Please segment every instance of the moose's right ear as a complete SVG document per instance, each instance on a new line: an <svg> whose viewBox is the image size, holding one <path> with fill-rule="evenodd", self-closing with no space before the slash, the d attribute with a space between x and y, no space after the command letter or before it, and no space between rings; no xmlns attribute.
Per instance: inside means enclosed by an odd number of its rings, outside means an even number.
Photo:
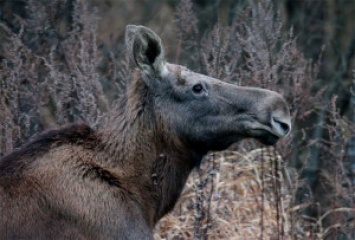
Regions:
<svg viewBox="0 0 355 240"><path fill-rule="evenodd" d="M161 42L161 40L158 35L148 28L142 26L128 25L126 28L125 38L126 46L130 55L133 59L135 63L142 71L145 74L149 77L153 77L157 78L160 77L163 71L164 63L164 51Z"/></svg>

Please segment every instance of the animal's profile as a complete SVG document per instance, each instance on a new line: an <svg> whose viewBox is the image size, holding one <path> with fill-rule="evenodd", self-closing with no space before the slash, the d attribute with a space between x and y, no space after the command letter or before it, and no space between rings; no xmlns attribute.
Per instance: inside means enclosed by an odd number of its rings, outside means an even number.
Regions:
<svg viewBox="0 0 355 240"><path fill-rule="evenodd" d="M255 138L266 144L274 144L290 131L290 114L284 99L275 92L258 88L240 87L203 75L193 72L182 66L167 63L164 58L164 52L160 38L151 30L142 26L126 26L126 43L135 67L115 110L101 127L96 130L84 124L73 125L57 130L50 131L0 160L0 239L153 239L153 230L156 223L174 207L189 174L207 152L213 150L222 150L243 138Z"/></svg>

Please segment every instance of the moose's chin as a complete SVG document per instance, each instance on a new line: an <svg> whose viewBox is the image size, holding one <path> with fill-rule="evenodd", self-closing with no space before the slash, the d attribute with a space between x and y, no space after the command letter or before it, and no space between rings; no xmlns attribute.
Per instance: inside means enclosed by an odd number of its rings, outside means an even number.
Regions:
<svg viewBox="0 0 355 240"><path fill-rule="evenodd" d="M258 136L253 136L253 138L254 138L263 144L271 146L276 144L280 138L280 137L266 131L263 131L262 134L258 134ZM235 139L225 139L223 140L225 141L216 143L212 146L211 146L209 150L220 151L227 149L233 144L238 142L242 139L237 139L233 138Z"/></svg>
<svg viewBox="0 0 355 240"><path fill-rule="evenodd" d="M235 143L236 143L245 138L253 138L266 145L275 145L278 141L281 138L263 129L258 129L253 131L251 135L248 135L243 137L232 135L226 136L222 138L214 139L214 141L210 141L207 143L194 143L195 149L203 153L210 151L222 151L229 148L229 147Z"/></svg>
<svg viewBox="0 0 355 240"><path fill-rule="evenodd" d="M274 134L274 133L266 129L263 129L259 128L257 129L252 129L250 132L250 137L253 138L266 145L273 145L277 143L277 142L280 138L281 137Z"/></svg>
<svg viewBox="0 0 355 240"><path fill-rule="evenodd" d="M258 139L260 142L266 145L275 145L280 138L279 137L272 134L270 134L266 136L261 137L263 138Z"/></svg>
<svg viewBox="0 0 355 240"><path fill-rule="evenodd" d="M266 145L274 145L278 142L279 138L279 137L275 135L268 132L264 132L266 133L262 135L257 138L260 142Z"/></svg>

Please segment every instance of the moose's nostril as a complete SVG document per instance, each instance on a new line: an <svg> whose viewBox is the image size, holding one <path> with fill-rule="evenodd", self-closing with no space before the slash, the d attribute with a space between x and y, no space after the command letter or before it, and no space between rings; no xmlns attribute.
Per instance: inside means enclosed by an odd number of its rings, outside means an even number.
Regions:
<svg viewBox="0 0 355 240"><path fill-rule="evenodd" d="M283 130L284 130L285 134L288 134L290 130L290 126L286 123L280 122L278 122Z"/></svg>
<svg viewBox="0 0 355 240"><path fill-rule="evenodd" d="M275 129L279 134L284 136L288 134L290 132L291 128L291 127L290 123L279 120L280 119L273 118L273 125Z"/></svg>

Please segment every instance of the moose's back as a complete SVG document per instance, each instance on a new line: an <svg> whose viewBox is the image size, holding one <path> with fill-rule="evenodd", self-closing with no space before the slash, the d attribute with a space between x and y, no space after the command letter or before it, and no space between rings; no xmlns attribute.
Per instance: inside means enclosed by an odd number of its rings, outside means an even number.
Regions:
<svg viewBox="0 0 355 240"><path fill-rule="evenodd" d="M117 232L117 225L127 229L129 223L139 232L146 231L147 236L151 234L149 230L142 228L142 215L133 200L134 193L124 188L124 184L119 177L101 166L96 160L101 157L99 151L103 147L98 134L88 126L81 124L46 133L27 145L0 160L0 239L74 239L108 239L112 232L107 235L110 228L118 234L116 238L135 238L135 232L126 233L124 230Z"/></svg>

